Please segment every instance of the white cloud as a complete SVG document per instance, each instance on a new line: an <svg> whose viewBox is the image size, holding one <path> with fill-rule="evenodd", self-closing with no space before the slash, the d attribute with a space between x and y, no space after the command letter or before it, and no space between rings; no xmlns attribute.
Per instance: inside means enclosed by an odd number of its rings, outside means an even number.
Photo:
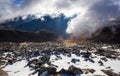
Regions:
<svg viewBox="0 0 120 76"><path fill-rule="evenodd" d="M3 20L14 18L14 17L26 15L31 14L38 14L38 13L42 16L46 14L49 14L50 15L63 13L68 17L73 15L76 14L80 13L86 9L85 7L86 7L92 3L90 3L86 6L85 4L89 2L89 0L84 1L82 0L21 0L20 2L16 3L15 4L15 0L0 0L0 21L5 21ZM92 0L94 1L96 0Z"/></svg>
<svg viewBox="0 0 120 76"><path fill-rule="evenodd" d="M97 32L98 29L103 27L106 26L106 23L108 26L109 20L115 18L113 19L118 18L120 17L120 6L118 4L114 3L116 1L110 0L98 0L95 2L90 6L88 8L84 14L83 12L83 15L80 14L75 18L69 22L68 27L66 31L67 33L72 34L75 36L80 37L91 37L94 32L95 34L95 31L97 35Z"/></svg>

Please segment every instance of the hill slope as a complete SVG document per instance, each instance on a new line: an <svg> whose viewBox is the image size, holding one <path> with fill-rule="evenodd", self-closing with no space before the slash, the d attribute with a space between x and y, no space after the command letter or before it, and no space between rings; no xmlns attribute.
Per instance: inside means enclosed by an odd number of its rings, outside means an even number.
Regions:
<svg viewBox="0 0 120 76"><path fill-rule="evenodd" d="M44 30L40 30L39 32L32 33L34 32L29 32L17 30L7 29L0 29L0 42L22 42L26 41L37 42L52 41L55 41L58 37L59 36L55 33Z"/></svg>

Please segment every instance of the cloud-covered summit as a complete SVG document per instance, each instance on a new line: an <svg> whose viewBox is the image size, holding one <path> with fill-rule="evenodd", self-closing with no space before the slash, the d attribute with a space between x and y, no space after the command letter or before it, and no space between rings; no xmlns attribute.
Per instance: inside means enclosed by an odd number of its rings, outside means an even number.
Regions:
<svg viewBox="0 0 120 76"><path fill-rule="evenodd" d="M120 17L120 0L0 0L0 22L3 22L9 19L11 19L19 16L23 16L25 18L26 15L34 15L39 18L46 15L46 14L49 15L54 18L54 17L58 17L62 12L66 17L71 17L75 15L77 15L78 16L73 19L72 19L68 22L68 26L66 30L67 33L72 34L78 36L82 36L84 35L85 37L88 36L90 37L93 32L96 32L96 30L102 27L107 24L110 20L115 19Z"/></svg>
<svg viewBox="0 0 120 76"><path fill-rule="evenodd" d="M91 37L93 33L99 34L98 33L100 32L97 32L97 30L106 26L108 26L112 25L111 22L111 20L114 20L120 17L120 6L119 4L120 0L96 0L92 5L88 7L86 11L83 15L79 14L78 15L77 17L72 20L68 23L68 27L66 31L68 33L72 34L77 37L84 37L82 38L86 37L84 38L88 37Z"/></svg>

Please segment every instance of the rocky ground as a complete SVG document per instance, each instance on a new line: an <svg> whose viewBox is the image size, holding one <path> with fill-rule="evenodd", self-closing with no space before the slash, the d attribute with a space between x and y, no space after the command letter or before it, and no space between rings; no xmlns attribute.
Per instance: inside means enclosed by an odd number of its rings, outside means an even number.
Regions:
<svg viewBox="0 0 120 76"><path fill-rule="evenodd" d="M73 43L55 42L34 43L33 42L25 43L27 42L21 43L12 43L8 42L10 43L0 43L0 70L0 76L2 75L3 76L120 76L120 44L113 44L95 43L77 44Z"/></svg>

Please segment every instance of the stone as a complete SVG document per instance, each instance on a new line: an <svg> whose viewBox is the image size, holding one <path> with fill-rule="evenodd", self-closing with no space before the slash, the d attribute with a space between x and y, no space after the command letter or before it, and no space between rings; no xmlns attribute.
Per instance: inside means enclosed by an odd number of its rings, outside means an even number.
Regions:
<svg viewBox="0 0 120 76"><path fill-rule="evenodd" d="M89 69L90 74L91 73L94 73L96 71L93 69Z"/></svg>
<svg viewBox="0 0 120 76"><path fill-rule="evenodd" d="M36 68L35 69L38 67L42 66L44 64L41 60L37 59L32 59L34 60L29 61L25 67L28 66L32 68ZM34 65L33 66L33 64L34 64Z"/></svg>
<svg viewBox="0 0 120 76"><path fill-rule="evenodd" d="M93 63L95 63L95 61L93 59L89 58L88 59L89 61Z"/></svg>
<svg viewBox="0 0 120 76"><path fill-rule="evenodd" d="M83 69L83 71L86 73L84 74L93 73L96 71L93 69Z"/></svg>
<svg viewBox="0 0 120 76"><path fill-rule="evenodd" d="M101 60L106 61L104 62L108 61L106 57L102 57Z"/></svg>
<svg viewBox="0 0 120 76"><path fill-rule="evenodd" d="M34 57L36 57L40 55L39 51L35 51L34 53Z"/></svg>
<svg viewBox="0 0 120 76"><path fill-rule="evenodd" d="M7 64L10 65L14 64L12 63L14 62L10 59L11 60L8 60Z"/></svg>
<svg viewBox="0 0 120 76"><path fill-rule="evenodd" d="M71 57L71 54L69 53L68 52L67 57Z"/></svg>
<svg viewBox="0 0 120 76"><path fill-rule="evenodd" d="M45 63L48 63L50 59L50 55L46 55L42 57L41 56L41 60Z"/></svg>
<svg viewBox="0 0 120 76"><path fill-rule="evenodd" d="M101 60L97 62L101 65L99 66L103 66L103 62Z"/></svg>
<svg viewBox="0 0 120 76"><path fill-rule="evenodd" d="M80 68L76 68L76 67L72 65L68 68L68 72L74 75L78 74L82 74L83 72Z"/></svg>
<svg viewBox="0 0 120 76"><path fill-rule="evenodd" d="M47 69L48 75L55 75L56 74L56 70L58 70L54 67L48 67Z"/></svg>
<svg viewBox="0 0 120 76"><path fill-rule="evenodd" d="M1 61L0 59L0 66L5 64L7 62L5 61Z"/></svg>
<svg viewBox="0 0 120 76"><path fill-rule="evenodd" d="M81 52L82 57L87 58L89 58L91 55L91 53L87 51L88 52Z"/></svg>
<svg viewBox="0 0 120 76"><path fill-rule="evenodd" d="M62 69L58 72L62 74L67 73L67 70L66 70L62 68Z"/></svg>
<svg viewBox="0 0 120 76"><path fill-rule="evenodd" d="M78 59L74 59L74 58L70 61L73 63L80 62L80 60Z"/></svg>
<svg viewBox="0 0 120 76"><path fill-rule="evenodd" d="M120 74L115 73L110 70L100 70L108 76L120 76Z"/></svg>

